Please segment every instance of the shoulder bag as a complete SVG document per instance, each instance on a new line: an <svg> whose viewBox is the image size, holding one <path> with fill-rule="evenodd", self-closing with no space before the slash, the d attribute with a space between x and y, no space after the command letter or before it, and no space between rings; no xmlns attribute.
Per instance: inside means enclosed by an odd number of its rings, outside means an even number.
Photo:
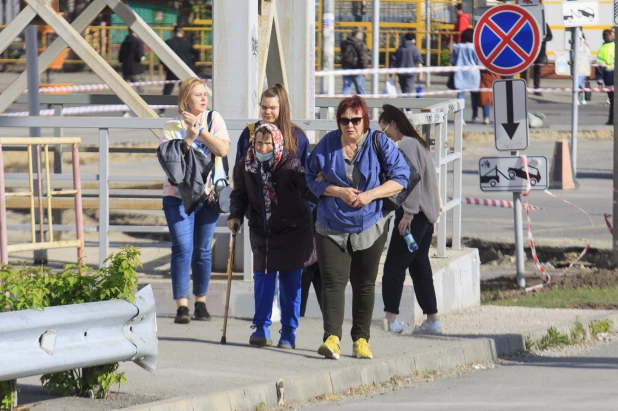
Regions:
<svg viewBox="0 0 618 411"><path fill-rule="evenodd" d="M383 198L383 210L388 212L396 210L400 207L420 181L421 177L418 171L411 162L409 158L400 150L399 151L410 170L410 176L408 182L407 187L399 193L388 198ZM379 142L379 136L382 132L375 130L372 135L372 139L373 147L377 155L381 170L380 171L379 176L380 184L384 184L389 179L383 164Z"/></svg>

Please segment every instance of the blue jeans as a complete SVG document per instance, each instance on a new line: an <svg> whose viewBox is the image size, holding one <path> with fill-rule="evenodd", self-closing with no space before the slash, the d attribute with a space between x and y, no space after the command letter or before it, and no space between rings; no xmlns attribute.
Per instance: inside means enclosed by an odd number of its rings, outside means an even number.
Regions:
<svg viewBox="0 0 618 411"><path fill-rule="evenodd" d="M182 200L173 196L163 196L163 208L167 221L172 243L171 272L173 295L173 299L189 298L189 284L192 272L193 277L193 294L198 297L202 297L207 294L212 268L212 254L211 243L219 215L213 211L207 204L203 203L190 215L186 214Z"/></svg>
<svg viewBox="0 0 618 411"><path fill-rule="evenodd" d="M343 87L342 94L347 95L351 94L352 83L355 85L357 94L360 95L365 94L365 79L364 75L343 75Z"/></svg>
<svg viewBox="0 0 618 411"><path fill-rule="evenodd" d="M297 330L299 323L302 278L302 269L290 271L282 271L278 272L280 292L281 323L282 327L288 327ZM268 328L272 323L271 319L272 309L272 303L275 293L275 289L277 282L277 272L269 272L259 271L254 273L254 292L255 314L253 320L253 324L260 326L264 325Z"/></svg>

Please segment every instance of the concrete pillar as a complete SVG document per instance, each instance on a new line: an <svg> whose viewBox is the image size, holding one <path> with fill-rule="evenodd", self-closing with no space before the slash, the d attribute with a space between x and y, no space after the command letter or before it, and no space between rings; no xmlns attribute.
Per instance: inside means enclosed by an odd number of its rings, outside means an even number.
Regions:
<svg viewBox="0 0 618 411"><path fill-rule="evenodd" d="M311 0L280 1L277 4L278 21L281 32L281 39L286 70L288 74L288 92L290 97L293 119L315 119L315 113L315 2Z"/></svg>
<svg viewBox="0 0 618 411"><path fill-rule="evenodd" d="M258 46L258 2L243 0L214 0L213 5L213 108L219 112L225 119L242 119L257 118L259 105L257 92ZM248 228L245 223L243 235L237 241L236 266L242 261L242 265L245 279L250 280L252 273L251 254L248 238ZM228 157L232 163L236 156L236 149L241 130L230 130L230 136L231 142ZM238 258L241 252L243 258ZM227 244L226 240L220 243ZM218 243L220 238L216 236Z"/></svg>

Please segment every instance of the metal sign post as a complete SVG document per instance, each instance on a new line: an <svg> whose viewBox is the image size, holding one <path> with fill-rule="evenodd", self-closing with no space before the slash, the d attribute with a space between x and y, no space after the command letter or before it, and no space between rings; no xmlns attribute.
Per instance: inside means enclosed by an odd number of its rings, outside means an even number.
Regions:
<svg viewBox="0 0 618 411"><path fill-rule="evenodd" d="M572 133L570 150L573 178L576 187L579 186L576 179L577 161L577 143L578 121L578 103L579 75L579 62L578 55L580 44L580 35L581 27L572 27L572 32L572 108L571 131Z"/></svg>
<svg viewBox="0 0 618 411"><path fill-rule="evenodd" d="M499 97L494 99L494 105L496 146L497 150L509 150L514 157L506 158L511 161L519 159L518 149L525 149L528 145L527 108L527 90L525 81L513 81L512 76L526 70L535 60L539 52L543 37L539 22L532 14L522 7L510 4L490 7L479 19L474 31L474 46L480 61L489 71L503 76L506 80L494 83L494 90L499 90ZM490 191L517 191L513 193L517 283L522 288L526 286L525 275L522 223L521 188L512 190L512 182L521 179L522 169L515 166L507 167L483 158L481 164L490 165L484 174L480 169L481 189ZM535 185L542 180L547 184L547 168L545 160L545 176L538 174ZM492 168L493 163L497 179L491 179L487 174ZM497 180L499 171L504 175L504 185ZM500 186L508 188L500 190Z"/></svg>

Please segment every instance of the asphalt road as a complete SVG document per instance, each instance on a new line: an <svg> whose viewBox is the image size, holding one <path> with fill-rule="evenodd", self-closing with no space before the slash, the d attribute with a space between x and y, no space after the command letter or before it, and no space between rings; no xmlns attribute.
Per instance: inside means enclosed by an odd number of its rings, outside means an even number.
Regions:
<svg viewBox="0 0 618 411"><path fill-rule="evenodd" d="M508 365L502 365L490 370L467 373L458 377L434 381L392 393L370 397L351 398L337 403L327 403L301 408L304 410L337 411L412 410L456 410L460 411L509 410L615 410L618 403L618 392L615 387L618 370L618 343L614 343L579 356L560 358L538 358L536 362Z"/></svg>

